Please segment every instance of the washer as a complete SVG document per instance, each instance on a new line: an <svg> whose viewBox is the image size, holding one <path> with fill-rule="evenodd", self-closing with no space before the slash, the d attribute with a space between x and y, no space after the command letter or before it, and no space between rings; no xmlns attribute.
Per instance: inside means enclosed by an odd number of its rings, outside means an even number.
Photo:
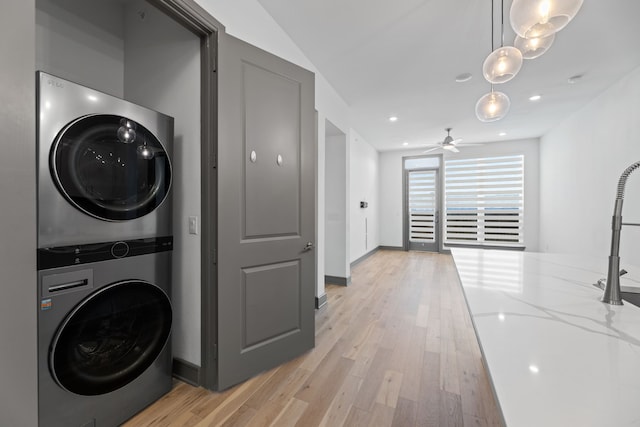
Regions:
<svg viewBox="0 0 640 427"><path fill-rule="evenodd" d="M172 177L171 160L174 121L171 117L106 94L42 72L37 72L38 142L38 247L43 248L171 235L171 200L170 191Z"/></svg>
<svg viewBox="0 0 640 427"><path fill-rule="evenodd" d="M54 254L53 264L63 264L78 258L82 261L92 257L105 260L44 269L38 272L38 309L39 425L57 427L118 426L171 389L172 384L170 335L172 319L170 297L171 251L155 238L137 241L119 242L129 245L130 251L124 258L114 258L112 253L123 254L122 249L101 245L77 246L77 250Z"/></svg>

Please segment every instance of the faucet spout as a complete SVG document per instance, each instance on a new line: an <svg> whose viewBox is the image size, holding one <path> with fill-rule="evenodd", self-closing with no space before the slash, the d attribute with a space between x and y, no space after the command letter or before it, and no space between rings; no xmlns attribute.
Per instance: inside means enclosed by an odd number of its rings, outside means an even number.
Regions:
<svg viewBox="0 0 640 427"><path fill-rule="evenodd" d="M640 160L627 168L620 177L618 184L613 216L612 219L612 230L611 249L609 259L607 276L604 294L601 301L613 305L622 305L620 286L620 259L619 255L620 239L622 225L622 209L626 184L629 175L635 170L640 167Z"/></svg>

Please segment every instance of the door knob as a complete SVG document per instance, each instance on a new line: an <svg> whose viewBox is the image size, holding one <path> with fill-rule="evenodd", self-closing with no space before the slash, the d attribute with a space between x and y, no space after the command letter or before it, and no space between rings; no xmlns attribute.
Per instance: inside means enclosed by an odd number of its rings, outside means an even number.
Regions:
<svg viewBox="0 0 640 427"><path fill-rule="evenodd" d="M313 249L314 245L312 242L307 242L303 249L303 251L308 251L312 249Z"/></svg>

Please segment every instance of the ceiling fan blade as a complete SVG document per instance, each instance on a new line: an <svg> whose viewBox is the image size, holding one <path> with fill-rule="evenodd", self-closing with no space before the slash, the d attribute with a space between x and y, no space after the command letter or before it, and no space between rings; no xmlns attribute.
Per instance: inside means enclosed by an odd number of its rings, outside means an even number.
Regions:
<svg viewBox="0 0 640 427"><path fill-rule="evenodd" d="M457 138L452 141L451 140L451 144L455 145L459 144L462 140L462 138Z"/></svg>
<svg viewBox="0 0 640 427"><path fill-rule="evenodd" d="M460 150L458 150L455 146L451 146L450 151L456 153L460 152Z"/></svg>
<svg viewBox="0 0 640 427"><path fill-rule="evenodd" d="M423 152L423 154L425 154L436 150L440 148L441 147L434 147L436 148L432 148Z"/></svg>

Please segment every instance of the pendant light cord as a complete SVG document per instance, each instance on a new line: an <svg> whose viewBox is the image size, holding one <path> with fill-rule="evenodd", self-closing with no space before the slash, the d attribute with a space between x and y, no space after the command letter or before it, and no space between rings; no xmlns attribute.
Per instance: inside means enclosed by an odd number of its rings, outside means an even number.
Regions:
<svg viewBox="0 0 640 427"><path fill-rule="evenodd" d="M504 45L504 0L501 0L501 47L505 46Z"/></svg>
<svg viewBox="0 0 640 427"><path fill-rule="evenodd" d="M494 1L496 0L491 0L491 48L491 52L495 51L494 50ZM492 82L491 84L491 93L495 92L494 91L494 86Z"/></svg>
<svg viewBox="0 0 640 427"><path fill-rule="evenodd" d="M491 5L491 52L495 51L494 50L494 0L491 0L492 4Z"/></svg>

